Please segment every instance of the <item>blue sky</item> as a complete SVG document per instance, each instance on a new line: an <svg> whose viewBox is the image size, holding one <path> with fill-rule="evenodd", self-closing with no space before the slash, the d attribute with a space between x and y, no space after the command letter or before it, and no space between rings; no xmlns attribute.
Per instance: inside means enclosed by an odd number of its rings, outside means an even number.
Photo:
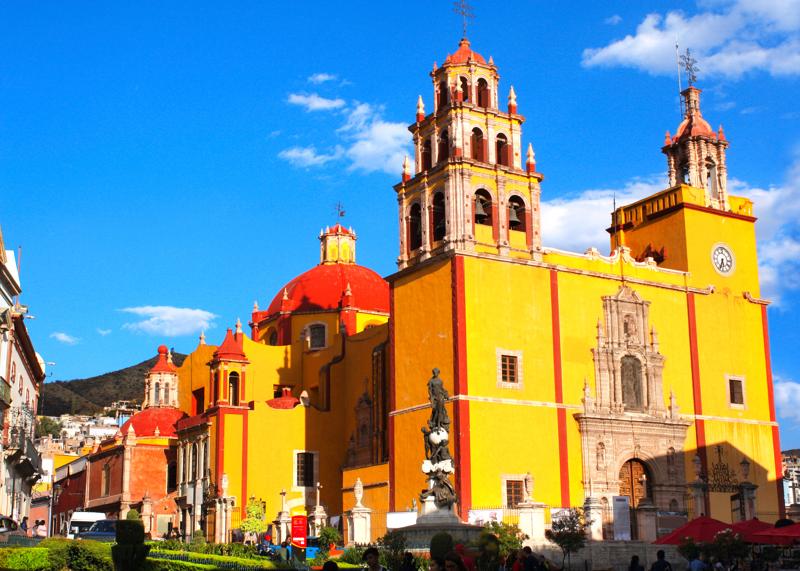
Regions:
<svg viewBox="0 0 800 571"><path fill-rule="evenodd" d="M358 261L385 275L394 271L397 252L396 202L391 185L398 181L418 94L431 106L430 66L457 48L462 26L448 1L370 2L283 4L259 2L4 3L0 10L0 220L8 248L22 247L23 298L36 318L28 323L38 349L53 366L51 379L89 376L151 357L161 342L190 352L202 328L213 342L239 317L246 322L254 300L265 306L287 280L318 262L318 229L335 221L335 203L344 203L347 223L359 232ZM474 49L500 66L502 100L513 83L525 123L523 141L533 143L543 173L543 239L546 245L581 250L593 245L607 251L606 227L613 194L624 203L664 187L665 158L659 151L665 133L679 123L673 42L692 48L699 62L704 114L714 126L723 124L731 146L727 157L731 191L756 199L764 291L775 302L770 308L773 359L784 445L800 447L800 366L795 358L800 337L799 238L800 182L800 0L702 0L698 2L610 2L570 5L554 2L475 3L469 35Z"/></svg>

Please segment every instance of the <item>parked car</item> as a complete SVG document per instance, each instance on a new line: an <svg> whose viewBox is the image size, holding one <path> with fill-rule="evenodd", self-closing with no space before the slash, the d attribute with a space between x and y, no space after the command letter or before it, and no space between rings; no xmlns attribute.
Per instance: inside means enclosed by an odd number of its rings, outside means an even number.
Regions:
<svg viewBox="0 0 800 571"><path fill-rule="evenodd" d="M106 514L102 512L77 511L72 514L69 523L67 537L69 539L74 539L81 533L87 532L95 522L106 519Z"/></svg>
<svg viewBox="0 0 800 571"><path fill-rule="evenodd" d="M111 542L115 541L116 535L116 520L110 519L102 519L92 524L88 531L78 534L77 539L81 540L88 539L100 541L107 541Z"/></svg>
<svg viewBox="0 0 800 571"><path fill-rule="evenodd" d="M27 534L19 528L19 524L11 518L4 516L0 516L0 543L7 543L12 535L25 537Z"/></svg>

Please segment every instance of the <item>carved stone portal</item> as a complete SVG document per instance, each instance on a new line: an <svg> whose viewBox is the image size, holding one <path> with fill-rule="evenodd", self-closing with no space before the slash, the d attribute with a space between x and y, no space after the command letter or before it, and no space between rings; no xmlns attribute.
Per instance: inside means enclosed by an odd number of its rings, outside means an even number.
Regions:
<svg viewBox="0 0 800 571"><path fill-rule="evenodd" d="M673 395L666 404L662 379L665 358L659 351L658 334L649 322L649 302L644 300L630 287L623 285L615 295L603 297L603 317L597 323L597 345L592 350L595 368L595 386L594 397L587 381L584 391L584 411L576 415L582 439L584 489L589 497L605 506L613 505L613 496L629 496L631 507L655 505L660 510L685 511L686 486L683 447L689 422L681 419ZM604 520L612 514L604 514Z"/></svg>

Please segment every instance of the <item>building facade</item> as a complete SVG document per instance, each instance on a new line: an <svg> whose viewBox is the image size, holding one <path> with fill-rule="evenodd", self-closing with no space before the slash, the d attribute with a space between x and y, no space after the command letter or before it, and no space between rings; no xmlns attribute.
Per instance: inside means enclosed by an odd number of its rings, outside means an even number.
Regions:
<svg viewBox="0 0 800 571"><path fill-rule="evenodd" d="M458 513L464 520L481 521L490 512L535 503L545 520L564 508L586 507L595 521L594 539L652 539L701 513L729 521L755 516L771 522L784 515L781 460L772 388L766 301L760 298L752 201L727 193L727 140L722 129L713 130L701 113L700 90L692 85L682 93L686 113L674 136L668 133L661 150L666 156L667 188L610 213L610 256L593 247L582 254L546 248L540 218L544 176L538 170L532 145L523 145L523 122L512 87L502 107L498 69L463 41L432 74L433 103L429 114L421 97L411 130L416 156L403 164L402 181L395 186L399 226L398 272L384 279L356 262L356 233L337 224L320 232L320 263L277 291L266 311L254 306L247 337L238 322L217 346L201 342L178 370L177 406L188 415L177 422L177 507L185 536L202 529L211 540L228 539L249 500L264 501L280 540L292 513L325 513L351 519L367 507L377 515L414 509L425 482L420 467L425 454L421 432L428 415L427 379L435 366L447 389ZM386 523L372 526L371 540L381 535Z"/></svg>
<svg viewBox="0 0 800 571"><path fill-rule="evenodd" d="M41 475L41 460L34 443L35 419L38 405L40 388L45 378L45 363L35 351L25 323L28 307L19 303L19 297L22 292L18 268L13 250L6 250L0 232L0 413L2 420L2 436L3 464L0 470L0 513L7 514L16 519L27 516L30 509L32 488Z"/></svg>

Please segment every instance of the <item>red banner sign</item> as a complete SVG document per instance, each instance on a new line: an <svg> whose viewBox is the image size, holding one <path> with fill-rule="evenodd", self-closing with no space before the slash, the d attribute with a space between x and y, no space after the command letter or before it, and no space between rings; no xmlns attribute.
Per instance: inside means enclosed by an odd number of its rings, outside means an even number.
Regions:
<svg viewBox="0 0 800 571"><path fill-rule="evenodd" d="M296 515L291 517L291 542L292 546L305 549L307 546L307 516L303 515Z"/></svg>

